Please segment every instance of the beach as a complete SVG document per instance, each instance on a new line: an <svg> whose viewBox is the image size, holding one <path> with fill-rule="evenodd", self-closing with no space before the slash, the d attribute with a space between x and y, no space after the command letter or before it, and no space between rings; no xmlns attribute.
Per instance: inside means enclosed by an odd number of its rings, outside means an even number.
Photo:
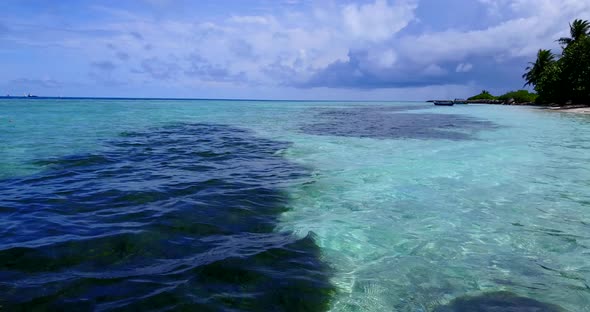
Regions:
<svg viewBox="0 0 590 312"><path fill-rule="evenodd" d="M590 114L590 107L586 106L587 107L565 108L560 107L558 108L550 108L551 110L559 112L567 113L586 114Z"/></svg>

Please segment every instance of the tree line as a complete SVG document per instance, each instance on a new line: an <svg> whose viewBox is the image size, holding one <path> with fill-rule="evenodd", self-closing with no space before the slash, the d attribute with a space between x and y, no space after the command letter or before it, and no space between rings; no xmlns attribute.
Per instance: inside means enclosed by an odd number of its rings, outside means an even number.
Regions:
<svg viewBox="0 0 590 312"><path fill-rule="evenodd" d="M537 93L532 93L527 90L523 90L511 91L499 96L494 96L488 90L484 90L479 94L468 98L469 101L488 101L492 103L505 103L509 104L516 103L535 103L538 97Z"/></svg>
<svg viewBox="0 0 590 312"><path fill-rule="evenodd" d="M577 104L581 103L586 104L590 104L590 23L586 20L576 19L570 25L570 37L561 38L557 40L560 44L562 48L561 53L557 55L550 50L540 49L537 54L537 58L535 62L531 62L523 76L526 82L525 86L529 85L533 86L538 95L536 102L542 104L548 104L552 103L561 104Z"/></svg>

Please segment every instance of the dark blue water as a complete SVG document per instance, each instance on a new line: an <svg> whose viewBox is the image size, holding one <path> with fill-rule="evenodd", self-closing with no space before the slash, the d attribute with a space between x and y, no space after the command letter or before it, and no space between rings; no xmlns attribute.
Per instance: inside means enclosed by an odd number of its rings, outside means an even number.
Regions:
<svg viewBox="0 0 590 312"><path fill-rule="evenodd" d="M38 161L48 169L37 175L0 180L0 306L7 310L132 310L257 311L315 311L327 309L334 288L328 281L331 272L322 261L312 234L303 239L274 231L277 218L285 209L287 198L283 188L288 184L309 182L306 169L288 162L277 154L289 144L258 138L248 131L221 125L184 124L126 134L100 148L100 152Z"/></svg>
<svg viewBox="0 0 590 312"><path fill-rule="evenodd" d="M316 117L316 122L306 124L302 126L302 131L309 134L382 139L417 139L432 140L441 139L457 141L462 140L473 140L479 131L493 129L498 127L495 123L464 115L446 113L442 114L434 113L402 113L406 111L424 109L428 106L420 105L410 106L364 107L341 109L330 109L319 112ZM444 106L441 110L448 109Z"/></svg>
<svg viewBox="0 0 590 312"><path fill-rule="evenodd" d="M449 304L440 306L435 308L434 312L565 312L564 309L556 305L535 300L530 298L518 296L512 293L504 291L484 293L476 296L465 296L454 299Z"/></svg>

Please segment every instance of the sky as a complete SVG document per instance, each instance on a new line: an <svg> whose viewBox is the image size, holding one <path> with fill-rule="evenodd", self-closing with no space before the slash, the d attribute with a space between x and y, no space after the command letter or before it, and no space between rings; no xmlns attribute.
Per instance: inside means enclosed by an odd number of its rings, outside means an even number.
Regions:
<svg viewBox="0 0 590 312"><path fill-rule="evenodd" d="M418 100L466 97L484 89L499 93L522 88L524 82L521 77L529 61L533 61L538 50L544 47L560 53L556 39L568 35L568 24L576 18L590 19L590 0L367 0L363 1L309 0L85 0L1 0L0 21L0 94L21 95L25 93L49 96L212 98L327 100Z"/></svg>

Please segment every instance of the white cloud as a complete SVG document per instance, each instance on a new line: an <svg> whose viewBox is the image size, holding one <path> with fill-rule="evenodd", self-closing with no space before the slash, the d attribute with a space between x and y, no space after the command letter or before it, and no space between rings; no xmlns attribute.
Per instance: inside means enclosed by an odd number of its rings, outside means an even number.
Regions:
<svg viewBox="0 0 590 312"><path fill-rule="evenodd" d="M158 22L157 27L149 20L140 17L106 25L114 30L124 29L137 32L155 47L150 51L145 51L143 45L118 36L108 40L111 44L125 50L128 55L140 55L144 58L156 57L162 60L172 55L178 59L185 59L182 54L189 55L196 55L218 68L224 68L229 74L236 75L244 73L250 83L261 84L287 83L286 79L294 81L303 81L319 70L338 60L346 60L351 48L365 47L367 42L376 43L390 39L414 19L415 1L404 0L390 3L384 0L377 0L373 3L362 5L328 6L316 5L313 9L313 14L301 14L304 12L289 12L282 15L233 15L224 20L201 22L163 20ZM375 66L391 67L396 61L396 53L391 49L376 53L374 58ZM195 76L190 79L199 79Z"/></svg>
<svg viewBox="0 0 590 312"><path fill-rule="evenodd" d="M380 41L388 39L404 28L415 18L414 12L417 7L417 2L410 0L399 1L391 6L386 0L376 0L375 3L360 5L352 4L345 7L342 11L343 20L346 27L352 37L364 40L375 41Z"/></svg>
<svg viewBox="0 0 590 312"><path fill-rule="evenodd" d="M233 16L230 20L231 22L249 24L254 24L267 25L271 23L271 21L268 17L260 16Z"/></svg>
<svg viewBox="0 0 590 312"><path fill-rule="evenodd" d="M500 16L502 12L502 8L512 0L479 0L477 1L485 5L489 14L495 16Z"/></svg>
<svg viewBox="0 0 590 312"><path fill-rule="evenodd" d="M428 76L438 76L446 74L446 70L443 69L443 68L436 64L429 64L422 72L422 74Z"/></svg>
<svg viewBox="0 0 590 312"><path fill-rule="evenodd" d="M419 36L405 37L399 48L412 62L427 64L440 61L460 61L471 56L490 56L490 61L525 56L529 57L534 55L539 48L557 48L555 39L566 34L568 23L575 18L590 16L590 1L570 0L557 1L541 0L515 0L511 1L485 1L487 2L502 3L502 10L511 10L511 14L520 14L515 17L484 29L474 30L463 32L453 30L425 33Z"/></svg>
<svg viewBox="0 0 590 312"><path fill-rule="evenodd" d="M465 73L470 71L473 69L473 65L470 63L461 63L459 64L458 64L455 71L459 73Z"/></svg>
<svg viewBox="0 0 590 312"><path fill-rule="evenodd" d="M393 49L379 50L375 49L368 51L368 60L372 63L378 67L385 68L390 68L394 66L397 61L397 55Z"/></svg>
<svg viewBox="0 0 590 312"><path fill-rule="evenodd" d="M349 52L363 52L367 57L354 59L361 70L377 73L383 72L394 73L396 77L423 75L429 77L471 72L482 68L471 58L487 58L492 62L522 57L532 57L539 48L557 48L556 38L567 35L567 24L575 18L590 18L590 0L478 0L480 4L498 16L493 24L466 31L451 28L441 29L436 25L425 26L430 20L416 15L418 6L425 3L418 0L375 0L367 3L341 5L336 2L307 2L309 6L292 6L290 11L271 10L264 13L232 14L216 19L194 19L154 18L148 14L95 6L103 18L99 23L90 21L76 25L71 30L40 26L32 31L2 35L21 45L51 46L76 51L88 59L88 64L102 62L110 56L112 62L116 62L120 73L127 66L130 73L126 80L139 82L160 77L176 77L192 67L196 55L201 63L199 70L175 80L170 79L160 82L191 85L208 82L224 73L237 79L220 79L219 83L236 84L239 78L251 85L277 85L303 82L334 63L350 61ZM410 34L402 32L419 17L422 22L413 26ZM159 4L175 2L167 0L146 0ZM198 73L207 73L207 77L199 77ZM350 75L359 75L359 71L353 71ZM471 12L457 12L458 16ZM383 74L385 80L391 75ZM124 54L125 60L117 57Z"/></svg>

